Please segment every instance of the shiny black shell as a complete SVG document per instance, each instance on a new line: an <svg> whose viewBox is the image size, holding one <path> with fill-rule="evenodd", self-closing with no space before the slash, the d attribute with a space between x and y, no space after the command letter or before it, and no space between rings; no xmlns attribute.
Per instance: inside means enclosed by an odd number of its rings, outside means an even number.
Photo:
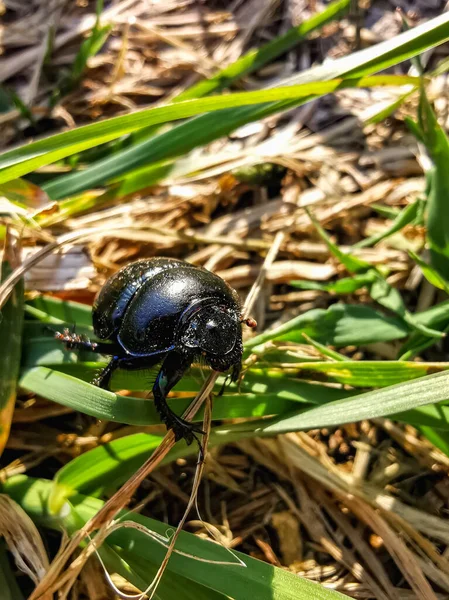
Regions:
<svg viewBox="0 0 449 600"><path fill-rule="evenodd" d="M151 258L137 261L121 269L108 280L100 291L94 303L92 316L95 335L100 339L117 341L130 356L145 356L169 351L180 343L182 326L185 320L201 307L209 306L222 307L240 329L240 309L238 297L235 291L218 276L202 268L183 261L167 258Z"/></svg>

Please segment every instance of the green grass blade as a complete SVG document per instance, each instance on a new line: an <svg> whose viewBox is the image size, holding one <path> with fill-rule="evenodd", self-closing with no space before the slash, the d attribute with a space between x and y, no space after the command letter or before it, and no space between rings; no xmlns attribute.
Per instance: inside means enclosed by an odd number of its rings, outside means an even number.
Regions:
<svg viewBox="0 0 449 600"><path fill-rule="evenodd" d="M438 431L428 426L422 426L418 427L422 434L436 447L449 456L449 431Z"/></svg>
<svg viewBox="0 0 449 600"><path fill-rule="evenodd" d="M354 396L345 400L341 400L285 417L274 418L270 424L261 423L257 430L257 434L272 435L285 432L335 426L372 418L393 415L418 407L449 400L449 373L442 372L404 383ZM254 424L247 423L240 426L240 430L252 429Z"/></svg>
<svg viewBox="0 0 449 600"><path fill-rule="evenodd" d="M376 361L362 360L364 361L314 362L293 364L286 369L290 378L295 377L312 381L317 379L328 382L335 382L354 387L387 387L399 383L422 377L430 374L449 369L449 363L438 363L395 361ZM282 378L278 383L282 387ZM268 375L271 370L267 370Z"/></svg>
<svg viewBox="0 0 449 600"><path fill-rule="evenodd" d="M2 600L24 600L24 597L19 587L8 558L5 545L3 540L0 540L0 580L2 584L2 589L1 594Z"/></svg>
<svg viewBox="0 0 449 600"><path fill-rule="evenodd" d="M207 79L200 81L173 98L173 103L189 99L203 97L213 92L217 93L228 87L234 82L254 72L275 59L305 39L311 33L318 30L328 23L334 20L348 11L351 0L339 0L333 2L323 11L306 20L299 25L290 29L284 34L257 49L249 51L234 62ZM127 142L136 143L155 135L158 127L149 127L132 134ZM119 147L124 142L118 141L115 147Z"/></svg>
<svg viewBox="0 0 449 600"><path fill-rule="evenodd" d="M297 280L289 282L290 285L297 288L307 290L319 290L341 295L351 294L360 289L365 288L371 285L375 278L375 274L372 270L368 272L358 275L357 274L351 277L341 278L332 282L323 284L318 282Z"/></svg>
<svg viewBox="0 0 449 600"><path fill-rule="evenodd" d="M151 399L123 396L96 387L76 377L44 367L37 367L23 372L19 380L21 387L63 405L100 419L141 426L160 423L160 418ZM318 404L347 396L348 392L293 379L274 372L269 375L248 375L242 384L240 393L229 391L216 399L213 414L214 419L263 416L273 414L278 414L294 407L295 403L306 404ZM192 377L185 376L175 390L193 393L199 390L201 383ZM180 414L189 405L191 398L178 398L169 400L169 404ZM136 383L130 388L148 390L148 377L141 373L133 378ZM94 366L83 363L78 367L83 375L91 378L98 369ZM217 393L225 379L221 378L216 387ZM124 380L116 382L124 384L129 376L125 373ZM196 420L202 419L202 413L198 413Z"/></svg>
<svg viewBox="0 0 449 600"><path fill-rule="evenodd" d="M148 125L164 123L200 114L205 112L218 111L232 107L248 106L283 101L296 103L313 95L322 95L346 87L369 87L373 85L399 85L407 83L417 83L416 78L383 75L378 77L354 78L345 80L341 78L329 81L309 82L303 84L251 92L243 92L186 101L143 110L89 125L55 135L4 153L0 155L0 184L32 171L39 167L55 162L70 155L114 139ZM107 178L112 177L104 166L106 161L98 161L97 166L101 163ZM43 187L49 194L55 183ZM130 151L124 151L118 155L123 159ZM219 120L215 115L214 120Z"/></svg>
<svg viewBox="0 0 449 600"><path fill-rule="evenodd" d="M354 249L358 249L373 246L394 234L398 232L406 226L414 221L418 215L422 204L422 202L419 198L418 200L404 208L396 217L391 225L384 231L363 240L357 243L353 246Z"/></svg>
<svg viewBox="0 0 449 600"><path fill-rule="evenodd" d="M315 15L258 49L249 52L210 78L199 82L180 94L176 99L177 101L201 97L211 93L221 91L238 79L254 72L286 52L305 39L309 34L341 16L348 10L351 0L340 0L331 4L323 11Z"/></svg>
<svg viewBox="0 0 449 600"><path fill-rule="evenodd" d="M409 251L409 254L413 260L417 263L427 281L439 289L444 291L449 294L449 282L434 268L419 257L415 252Z"/></svg>
<svg viewBox="0 0 449 600"><path fill-rule="evenodd" d="M207 541L186 532L181 532L176 548L182 552L214 562L204 563L173 553L167 568L166 578L175 578L179 576L237 600L247 600L250 596L262 600L337 600L345 596L303 579L294 574L240 553L235 553L247 567L222 565L218 563L232 561L232 556L221 546ZM73 534L75 522L78 525L84 523L100 510L103 505L101 500L80 495L71 499L70 504L66 504L66 510L49 518L47 511L49 497L52 487L52 481L34 479L23 476L18 476L3 483L2 491L9 494L37 523L60 531L62 529ZM128 564L143 564L150 570L161 563L166 549L150 538L130 529L121 529L112 534L106 543L108 548L114 548L125 557ZM167 530L167 524L126 511L126 519L131 519L165 537Z"/></svg>
<svg viewBox="0 0 449 600"><path fill-rule="evenodd" d="M427 206L427 237L431 252L431 260L432 264L444 278L449 269L449 211L447 211L447 200L449 196L449 173L447 167L449 160L449 140L445 132L438 122L425 93L424 84L421 89L418 117L418 124L408 120L409 125L417 138L424 143L433 162L433 168L427 172L428 183Z"/></svg>
<svg viewBox="0 0 449 600"><path fill-rule="evenodd" d="M182 155L196 147L206 144L229 133L241 125L293 107L314 97L269 104L268 106L233 109L223 112L218 120L212 115L204 115L181 125L167 132L144 141L113 156L100 160L81 172L62 176L55 179L45 188L51 197L57 199L98 185L138 167ZM444 14L380 44L334 61L329 64L314 67L282 82L283 86L329 80L342 77L368 75L416 55L428 48L443 42L449 39L449 14Z"/></svg>
<svg viewBox="0 0 449 600"><path fill-rule="evenodd" d="M0 338L2 342L2 350L0 354L0 457L8 439L16 398L17 379L20 365L23 317L24 287L23 280L20 280L13 290L8 300L0 313ZM19 253L14 236L6 235L4 250L0 267L0 280L5 279L18 264Z"/></svg>

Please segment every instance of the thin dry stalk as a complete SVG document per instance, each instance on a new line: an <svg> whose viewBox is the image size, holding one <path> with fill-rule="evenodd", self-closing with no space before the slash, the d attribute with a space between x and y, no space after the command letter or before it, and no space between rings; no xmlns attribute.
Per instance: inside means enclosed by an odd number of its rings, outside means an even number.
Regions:
<svg viewBox="0 0 449 600"><path fill-rule="evenodd" d="M140 468L105 504L96 515L81 528L55 558L50 567L45 577L35 589L28 600L38 600L48 591L54 592L67 582L65 577L60 578L60 574L64 568L66 563L82 541L104 525L110 523L121 509L127 505L136 489L159 464L172 448L175 442L174 433L170 430L166 434L161 443L149 458ZM218 376L218 372L212 372L207 379L198 395L183 415L184 420L191 420L201 407L205 399L211 392Z"/></svg>

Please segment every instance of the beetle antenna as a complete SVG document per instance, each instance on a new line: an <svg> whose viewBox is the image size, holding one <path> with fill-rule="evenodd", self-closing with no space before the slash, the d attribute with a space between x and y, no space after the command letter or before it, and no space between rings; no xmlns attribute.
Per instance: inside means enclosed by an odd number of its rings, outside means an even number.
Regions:
<svg viewBox="0 0 449 600"><path fill-rule="evenodd" d="M241 324L242 323L249 327L249 328L253 328L257 327L257 322L254 318L250 317L244 319L242 316L241 320Z"/></svg>

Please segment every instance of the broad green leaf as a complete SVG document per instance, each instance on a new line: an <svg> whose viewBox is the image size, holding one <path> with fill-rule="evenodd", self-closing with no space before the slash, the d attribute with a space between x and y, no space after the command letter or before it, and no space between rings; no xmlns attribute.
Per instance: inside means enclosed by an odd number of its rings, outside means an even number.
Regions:
<svg viewBox="0 0 449 600"><path fill-rule="evenodd" d="M303 342L303 333L315 340L339 347L350 345L360 345L383 341L390 341L406 337L410 331L409 327L400 319L393 317L386 317L379 312L367 306L347 305L338 302L327 309L313 309L283 324L275 329L269 330L257 336L246 342L245 348L250 350L273 339L297 342Z"/></svg>
<svg viewBox="0 0 449 600"><path fill-rule="evenodd" d="M176 553L172 555L164 578L175 578L179 576L237 600L247 600L250 596L262 600L336 600L344 596L301 578L294 574L237 552L235 554L247 567L218 564L224 561L228 563L235 560L222 546L207 541L186 532L181 532L176 548L180 551L212 562L207 563L189 558ZM85 522L98 512L103 505L102 501L91 497L79 495L73 498L58 515L49 517L47 511L49 497L52 487L52 481L34 479L24 476L17 476L4 483L2 487L37 523L58 530L64 529L73 534L74 527ZM106 548L113 548L133 568L142 565L151 573L152 568L160 564L165 553L165 549L151 538L131 529L122 529L113 533L106 542ZM135 521L165 537L168 525L126 510L126 519ZM107 560L107 553L102 553L103 557Z"/></svg>

